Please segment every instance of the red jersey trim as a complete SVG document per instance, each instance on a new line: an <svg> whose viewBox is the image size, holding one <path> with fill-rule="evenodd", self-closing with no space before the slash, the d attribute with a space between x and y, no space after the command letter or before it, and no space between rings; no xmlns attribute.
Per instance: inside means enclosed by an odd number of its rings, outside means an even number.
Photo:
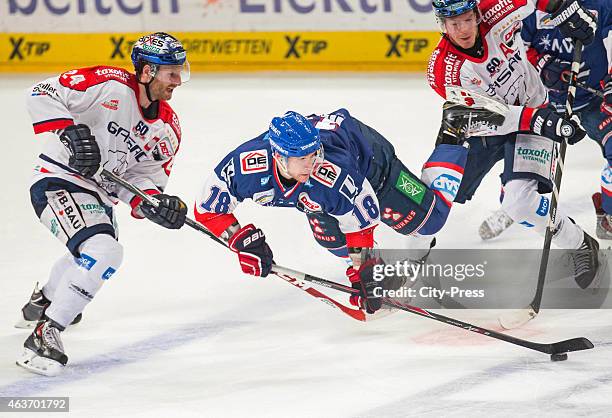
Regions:
<svg viewBox="0 0 612 418"><path fill-rule="evenodd" d="M56 119L52 119L40 122L33 123L33 127L35 134L43 133L44 132L51 131L59 129L63 129L68 126L75 124L72 119L62 118L58 118Z"/></svg>
<svg viewBox="0 0 612 418"><path fill-rule="evenodd" d="M194 206L194 211L196 220L200 223L215 235L215 236L220 237L227 228L233 224L239 222L233 214L208 213L199 213L197 210L197 206Z"/></svg>
<svg viewBox="0 0 612 418"><path fill-rule="evenodd" d="M376 228L376 224L375 226L359 231L345 234L346 238L346 247L358 247L373 248L374 241L373 237L374 229Z"/></svg>

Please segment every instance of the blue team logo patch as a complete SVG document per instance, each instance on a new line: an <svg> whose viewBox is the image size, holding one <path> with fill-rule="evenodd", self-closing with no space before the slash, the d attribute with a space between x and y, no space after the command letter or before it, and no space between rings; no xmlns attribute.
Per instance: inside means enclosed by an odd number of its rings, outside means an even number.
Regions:
<svg viewBox="0 0 612 418"><path fill-rule="evenodd" d="M111 278L112 276L116 271L114 268L110 267L106 269L106 271L102 274L101 278L104 280L107 280Z"/></svg>
<svg viewBox="0 0 612 418"><path fill-rule="evenodd" d="M536 213L540 216L546 216L548 213L549 208L549 204L550 202L548 198L544 196L542 196L538 207L536 211Z"/></svg>
<svg viewBox="0 0 612 418"><path fill-rule="evenodd" d="M604 184L608 184L606 185L612 184L612 171L610 167L609 166L602 171L601 180Z"/></svg>
<svg viewBox="0 0 612 418"><path fill-rule="evenodd" d="M91 270L92 267L96 264L97 260L96 260L90 256L86 255L88 254L81 253L81 257L77 259L75 259L76 264L80 267L82 267L86 269L87 270Z"/></svg>
<svg viewBox="0 0 612 418"><path fill-rule="evenodd" d="M443 174L434 179L432 183L432 187L442 192L447 193L454 198L457 194L459 189L460 184L460 180L457 178L448 174Z"/></svg>
<svg viewBox="0 0 612 418"><path fill-rule="evenodd" d="M530 228L533 227L534 227L534 225L526 221L523 221L519 223L522 225Z"/></svg>

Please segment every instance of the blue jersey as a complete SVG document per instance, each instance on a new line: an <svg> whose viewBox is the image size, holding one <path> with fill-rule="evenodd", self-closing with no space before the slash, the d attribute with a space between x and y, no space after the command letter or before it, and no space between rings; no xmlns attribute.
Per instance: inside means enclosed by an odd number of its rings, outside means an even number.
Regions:
<svg viewBox="0 0 612 418"><path fill-rule="evenodd" d="M224 214L231 214L239 202L249 198L262 206L294 207L303 212L310 213L323 212L336 218L343 233L348 234L365 230L374 226L379 222L380 216L375 190L380 184L371 185L368 176L371 170L373 151L371 146L364 140L359 127L346 109L341 109L326 115L309 115L309 119L319 131L324 152L324 160L316 164L307 183L288 184L280 178L269 142L264 139L265 133L241 145L226 156L216 167L213 174L206 181L196 205L196 218L218 235L228 226L225 220L215 227L214 219Z"/></svg>
<svg viewBox="0 0 612 418"><path fill-rule="evenodd" d="M610 0L583 0L579 2L587 9L597 16L598 25L593 42L583 48L582 61L578 80L583 83L593 88L601 90L600 83L612 69L612 6ZM540 11L536 11L523 21L522 37L525 42L538 55L549 54L569 63L573 60L573 41L569 38L564 38L559 29L553 26L549 21L549 15ZM574 104L574 109L579 109L585 106L592 100L598 97L582 89L577 89L576 98ZM567 92L550 91L549 96L551 103L558 108L564 108Z"/></svg>

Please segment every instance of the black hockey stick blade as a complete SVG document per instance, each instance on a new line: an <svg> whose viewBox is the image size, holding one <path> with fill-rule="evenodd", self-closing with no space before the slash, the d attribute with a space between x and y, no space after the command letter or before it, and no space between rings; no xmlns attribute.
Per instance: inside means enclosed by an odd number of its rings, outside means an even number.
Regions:
<svg viewBox="0 0 612 418"><path fill-rule="evenodd" d="M550 350L549 354L557 354L571 352L576 351L580 351L594 348L593 342L584 337L577 337L579 338L574 338L550 344Z"/></svg>

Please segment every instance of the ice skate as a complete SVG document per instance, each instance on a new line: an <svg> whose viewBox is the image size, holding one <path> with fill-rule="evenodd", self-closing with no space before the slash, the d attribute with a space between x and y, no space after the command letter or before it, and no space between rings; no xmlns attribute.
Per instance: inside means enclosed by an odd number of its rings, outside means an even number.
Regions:
<svg viewBox="0 0 612 418"><path fill-rule="evenodd" d="M68 360L64 350L60 335L60 326L50 319L45 321L40 321L32 333L25 342L23 351L16 363L20 366L34 373L49 376L56 376L62 371Z"/></svg>
<svg viewBox="0 0 612 418"><path fill-rule="evenodd" d="M497 210L483 221L479 228L479 233L480 237L484 240L488 240L494 238L498 236L515 222L501 209Z"/></svg>

